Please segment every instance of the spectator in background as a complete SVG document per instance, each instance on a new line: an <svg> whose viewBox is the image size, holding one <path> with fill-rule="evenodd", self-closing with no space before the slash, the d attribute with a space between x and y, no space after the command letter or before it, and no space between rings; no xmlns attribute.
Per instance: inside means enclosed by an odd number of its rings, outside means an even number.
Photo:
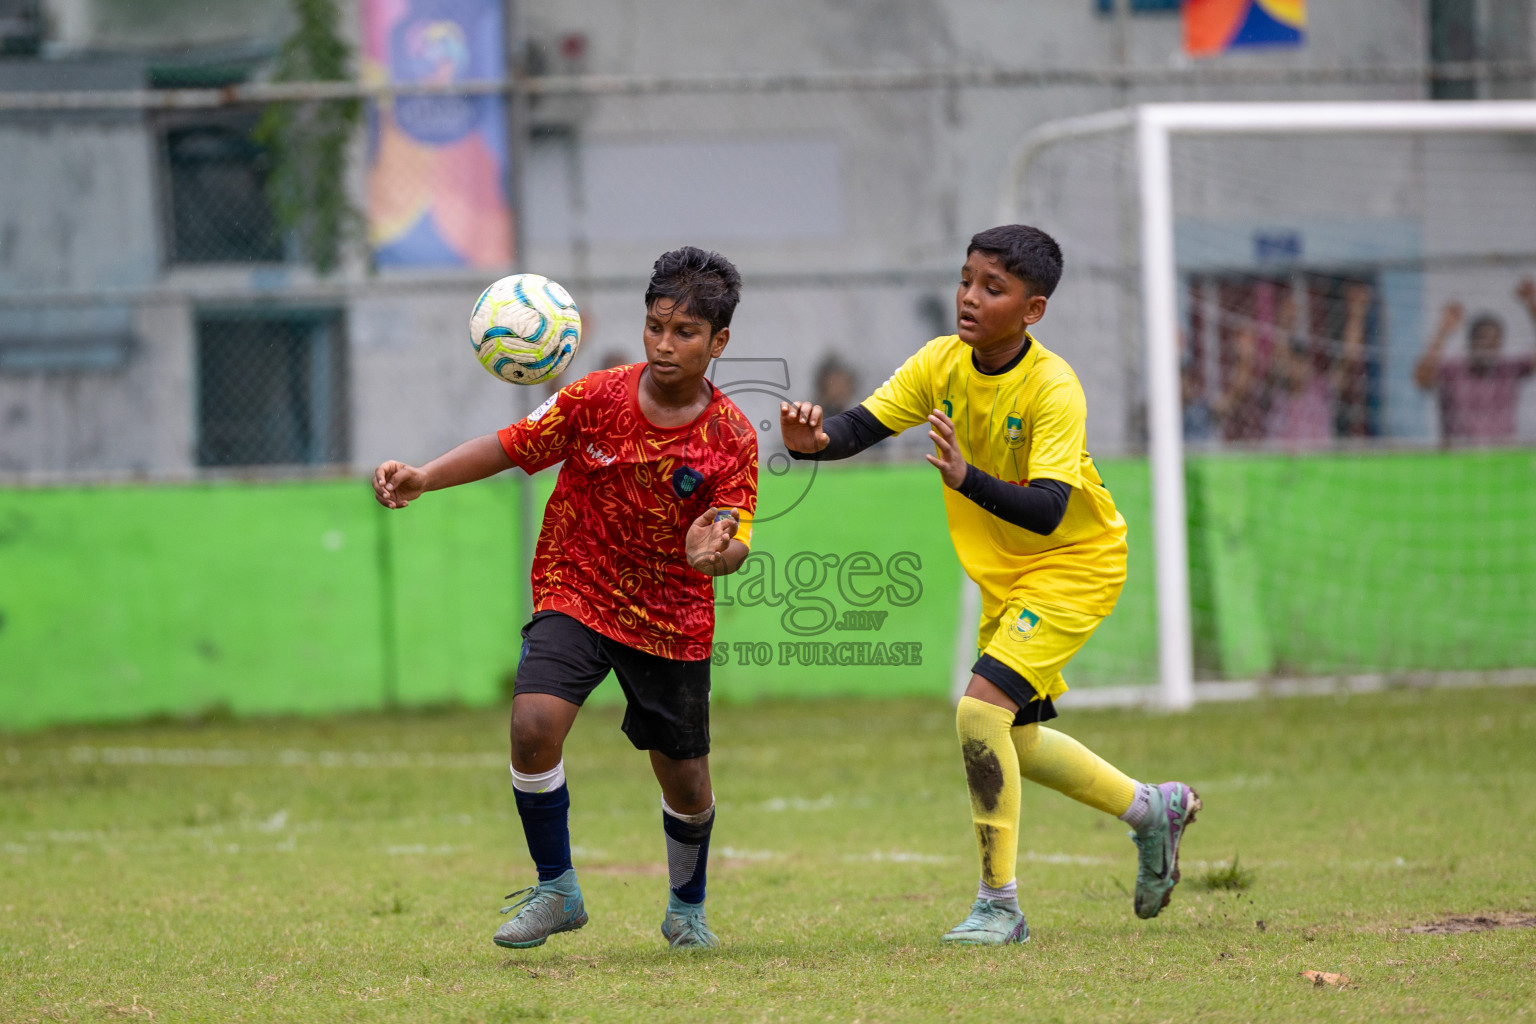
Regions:
<svg viewBox="0 0 1536 1024"><path fill-rule="evenodd" d="M1461 302L1451 301L1443 307L1438 328L1415 365L1415 379L1420 388L1437 392L1440 409L1442 437L1447 443L1510 440L1516 435L1516 412L1521 384L1536 371L1536 356L1529 354L1516 357L1503 356L1504 324L1497 316L1483 313L1472 320L1468 334L1467 355L1463 358L1445 358L1442 350L1465 316ZM1524 278L1515 293L1536 323L1536 279Z"/></svg>
<svg viewBox="0 0 1536 1024"><path fill-rule="evenodd" d="M1212 411L1222 428L1222 438L1227 441L1251 441L1263 437L1264 410L1263 379L1259 370L1257 337L1251 323L1245 322L1234 328L1231 339L1233 357L1224 388L1212 404Z"/></svg>
<svg viewBox="0 0 1536 1024"><path fill-rule="evenodd" d="M824 418L829 418L847 410L855 404L857 383L850 369L834 354L830 354L821 362L816 371L814 404L822 406Z"/></svg>
<svg viewBox="0 0 1536 1024"><path fill-rule="evenodd" d="M1181 356L1180 360L1182 423L1184 439L1188 442L1200 442L1212 440L1216 435L1218 421L1214 403L1206 399L1204 378L1188 333L1181 331Z"/></svg>
<svg viewBox="0 0 1536 1024"><path fill-rule="evenodd" d="M1288 447L1324 445L1334 437L1335 406L1356 389L1365 372L1364 346L1366 318L1372 299L1372 289L1366 284L1352 281L1345 290L1346 318L1337 352L1329 352L1304 330L1297 331L1297 313L1294 293L1283 299L1277 320L1277 342L1271 358L1271 394L1265 418L1265 436Z"/></svg>

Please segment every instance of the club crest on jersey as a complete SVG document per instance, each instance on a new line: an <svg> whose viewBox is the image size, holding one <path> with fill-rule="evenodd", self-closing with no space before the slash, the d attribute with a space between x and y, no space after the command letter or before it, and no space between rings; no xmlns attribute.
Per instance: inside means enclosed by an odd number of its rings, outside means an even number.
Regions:
<svg viewBox="0 0 1536 1024"><path fill-rule="evenodd" d="M1009 636L1016 641L1025 642L1031 640L1038 630L1040 617L1026 608L1021 608L1019 615L1009 626Z"/></svg>
<svg viewBox="0 0 1536 1024"><path fill-rule="evenodd" d="M674 471L671 481L674 492L679 499L685 499L691 496L705 481L705 477L697 470L691 467L683 466Z"/></svg>
<svg viewBox="0 0 1536 1024"><path fill-rule="evenodd" d="M1005 432L1006 442L1009 448L1017 448L1022 446L1025 441L1022 418L1014 413L1008 413L1005 418Z"/></svg>

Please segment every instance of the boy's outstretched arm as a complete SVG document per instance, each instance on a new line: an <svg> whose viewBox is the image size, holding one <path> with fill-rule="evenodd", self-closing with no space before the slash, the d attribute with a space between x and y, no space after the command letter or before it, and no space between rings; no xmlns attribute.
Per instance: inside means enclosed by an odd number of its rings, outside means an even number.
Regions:
<svg viewBox="0 0 1536 1024"><path fill-rule="evenodd" d="M847 458L894 434L892 430L861 405L823 422L821 407L811 402L781 403L781 435L791 456L797 459L820 461Z"/></svg>
<svg viewBox="0 0 1536 1024"><path fill-rule="evenodd" d="M1435 333L1415 363L1414 372L1415 381L1421 389L1429 389L1435 386L1438 376L1440 359L1445 345L1458 328L1464 316L1464 306L1458 301L1452 300L1445 304Z"/></svg>
<svg viewBox="0 0 1536 1024"><path fill-rule="evenodd" d="M939 455L926 455L927 460L939 470L944 483L991 514L1011 524L1041 535L1048 535L1055 531L1065 514L1072 489L1070 484L1050 478L1036 478L1026 486L1003 481L967 462L956 443L953 422L941 410L935 409L929 417L930 433Z"/></svg>
<svg viewBox="0 0 1536 1024"><path fill-rule="evenodd" d="M436 490L484 479L514 466L495 433L489 434L465 442L421 467L416 467L394 460L383 462L372 476L376 499L387 508L403 508L426 491Z"/></svg>

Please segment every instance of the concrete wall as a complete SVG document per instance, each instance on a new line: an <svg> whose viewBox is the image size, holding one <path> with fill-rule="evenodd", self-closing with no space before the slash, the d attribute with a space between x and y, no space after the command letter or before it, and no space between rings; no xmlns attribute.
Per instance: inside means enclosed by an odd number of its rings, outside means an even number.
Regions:
<svg viewBox="0 0 1536 1024"><path fill-rule="evenodd" d="M161 471L186 466L191 453L181 439L189 408L186 385L189 374L186 343L154 310L121 303L81 302L47 306L0 308L0 345L72 347L100 365L78 370L15 371L0 354L0 469L8 471L126 469ZM0 296L45 291L98 293L105 289L130 289L154 284L161 260L153 147L142 116L96 113L50 119L17 115L0 120ZM48 74L29 79L35 87L121 87L138 85L140 68L129 61L80 69L77 79L62 62L46 66ZM15 88L23 78L15 61L0 69L0 88Z"/></svg>
<svg viewBox="0 0 1536 1024"><path fill-rule="evenodd" d="M1075 86L1024 89L612 97L567 106L567 132L543 132L530 147L525 266L566 282L584 307L586 334L576 374L614 350L639 359L640 292L656 254L680 243L710 245L733 257L748 279L730 354L783 357L792 366L791 393L810 395L812 369L828 351L847 355L867 392L937 330L930 308L947 309L967 238L994 221L1000 173L1019 135L1044 121L1154 99L1384 99L1422 96L1418 84L1130 88ZM582 67L594 73L675 74L957 66L1085 68L1182 65L1179 18L1163 14L1103 17L1092 0L789 0L766 6L685 0L528 0L529 32L546 41L581 32L589 43ZM307 275L292 267L162 268L157 143L147 123L0 120L0 300L23 289L166 283L240 291L274 302ZM190 469L195 417L193 302L170 301L113 314L135 340L131 358L116 369L49 376L0 373L0 466L14 471ZM352 340L352 460L427 456L464 437L500 426L536 398L495 384L470 358L462 333L473 286L393 288L388 278L343 303ZM1138 312L1123 282L1104 272L1126 253L1127 169L1107 160L1063 171L1059 203L1041 206L1041 223L1062 236L1069 269L1038 336L1075 364L1089 394L1089 445L1106 455L1135 446L1140 389ZM273 46L287 27L283 0L208 5L197 0L50 0L53 48L161 55L192 47ZM1305 48L1219 57L1221 66L1333 67L1360 63L1414 65L1427 53L1425 0L1365 0L1314 5ZM1404 164L1402 188L1363 177L1345 206L1366 190L1383 218L1453 219L1465 186L1406 206L1398 195L1424 196L1423 168ZM0 87L90 87L100 59L0 61ZM0 302L0 334L44 330ZM1504 24L1531 28L1528 6L1491 0ZM1426 282L1424 307L1461 285ZM1490 232L1518 226L1500 214Z"/></svg>
<svg viewBox="0 0 1536 1024"><path fill-rule="evenodd" d="M919 301L952 302L952 280L970 234L994 223L1000 174L1019 136L1050 120L1154 99L1402 99L1422 96L1419 86L1127 88L1068 86L1024 90L976 89L945 96L914 92L654 100L598 99L579 126L579 148L600 149L642 132L648 140L815 139L837 146L842 172L835 201L846 225L839 236L792 241L723 236L707 240L740 262L749 277L736 338L810 368L830 348L857 352L862 387L873 387L932 333ZM1092 2L805 2L773 5L759 14L703 3L671 5L675 18L655 15L656 4L532 3L528 8L532 32L549 39L580 31L590 39L589 70L596 72L710 72L974 65L1016 67L1183 66L1180 20L1165 13L1105 18ZM1089 444L1098 451L1122 451L1135 443L1141 389L1139 315L1118 282L1082 270L1119 258L1124 241L1119 219L1100 217L1102 231L1084 232L1082 219L1105 211L1083 203L1070 221L1052 225L1065 244L1069 271L1037 336L1073 361L1089 395ZM1423 0L1371 0L1349 5L1314 5L1307 47L1292 51L1253 52L1220 58L1224 66L1331 67L1353 63L1414 64L1427 47ZM646 247L568 231L563 245L551 210L573 202L561 185L580 158L549 156L530 178L532 264L576 277L641 273L662 242ZM843 284L825 290L752 288L751 272L828 271L875 272L894 268L927 272L892 289ZM1130 186L1125 166L1077 164L1072 186L1091 174L1098 206L1115 214ZM633 161L630 188L644 194L643 178L673 171ZM604 319L599 350L614 341Z"/></svg>

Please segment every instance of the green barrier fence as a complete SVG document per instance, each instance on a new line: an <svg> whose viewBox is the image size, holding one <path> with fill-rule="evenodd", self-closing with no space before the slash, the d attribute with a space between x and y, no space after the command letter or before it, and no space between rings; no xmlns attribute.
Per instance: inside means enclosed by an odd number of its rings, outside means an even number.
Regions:
<svg viewBox="0 0 1536 1024"><path fill-rule="evenodd" d="M0 729L226 710L239 714L301 713L502 699L521 644L515 483L504 478L430 495L403 511L383 511L360 481L47 488L0 492ZM1203 675L1231 678L1370 670L1489 668L1536 665L1536 456L1526 450L1490 453L1210 457L1189 463L1191 573L1197 658ZM944 523L940 485L927 465L865 464L817 467L814 477L762 475L763 509L749 564L719 587L714 679L718 698L947 693L960 625L961 579ZM1130 580L1117 608L1068 671L1073 687L1152 682L1157 668L1146 463L1105 459L1100 466L1131 528ZM546 473L536 480L539 510L554 478ZM621 699L609 684L593 700Z"/></svg>
<svg viewBox="0 0 1536 1024"><path fill-rule="evenodd" d="M1361 671L1476 670L1536 666L1536 453L1526 450L1333 456L1212 457L1190 463L1192 584L1198 662L1226 678L1318 675Z"/></svg>
<svg viewBox="0 0 1536 1024"><path fill-rule="evenodd" d="M0 724L7 728L226 709L238 713L318 712L445 700L484 701L495 698L497 673L516 659L517 607L511 487L494 485L446 492L423 505L423 514L386 517L358 481L21 490L0 495ZM395 637L388 636L389 602L394 603ZM394 594L384 588L393 561Z"/></svg>

